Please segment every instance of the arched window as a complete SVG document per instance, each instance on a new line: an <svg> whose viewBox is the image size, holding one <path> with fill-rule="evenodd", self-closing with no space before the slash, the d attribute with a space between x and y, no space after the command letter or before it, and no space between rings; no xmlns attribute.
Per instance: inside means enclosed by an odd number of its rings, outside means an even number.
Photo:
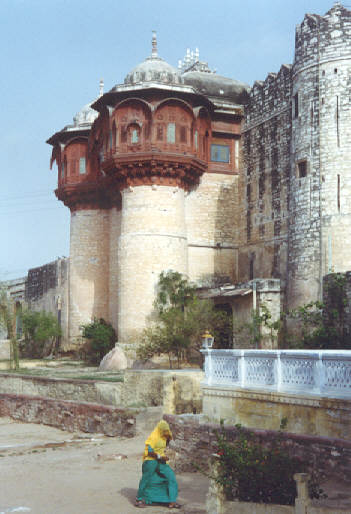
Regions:
<svg viewBox="0 0 351 514"><path fill-rule="evenodd" d="M140 142L140 126L134 123L128 127L129 139L130 144L136 144Z"/></svg>
<svg viewBox="0 0 351 514"><path fill-rule="evenodd" d="M195 130L194 137L194 143L195 149L197 152L198 148L198 132L199 131Z"/></svg>
<svg viewBox="0 0 351 514"><path fill-rule="evenodd" d="M175 143L175 123L168 123L167 128L167 142L170 143Z"/></svg>
<svg viewBox="0 0 351 514"><path fill-rule="evenodd" d="M139 133L138 129L134 128L133 128L131 132L131 142L132 144L140 142L139 141Z"/></svg>
<svg viewBox="0 0 351 514"><path fill-rule="evenodd" d="M86 158L84 157L80 157L79 162L79 174L85 174L86 172Z"/></svg>

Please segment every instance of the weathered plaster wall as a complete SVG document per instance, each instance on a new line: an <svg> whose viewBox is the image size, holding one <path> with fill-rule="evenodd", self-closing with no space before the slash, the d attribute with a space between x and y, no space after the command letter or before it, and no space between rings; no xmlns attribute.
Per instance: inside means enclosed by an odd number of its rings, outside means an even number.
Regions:
<svg viewBox="0 0 351 514"><path fill-rule="evenodd" d="M203 386L203 414L216 423L223 419L234 425L238 423L249 428L257 428L271 430L278 430L282 419L287 418L288 422L287 429L293 433L335 437L351 440L351 400L346 400L298 395L237 389L233 388L209 387Z"/></svg>

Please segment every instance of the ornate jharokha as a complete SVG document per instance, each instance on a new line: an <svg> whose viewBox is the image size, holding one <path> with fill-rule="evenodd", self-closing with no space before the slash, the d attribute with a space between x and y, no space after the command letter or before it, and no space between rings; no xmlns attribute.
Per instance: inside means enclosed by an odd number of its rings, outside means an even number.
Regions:
<svg viewBox="0 0 351 514"><path fill-rule="evenodd" d="M114 87L91 104L87 105L74 119L74 124L53 135L49 140L53 147L53 158L58 164L58 184L56 195L71 211L70 292L69 309L70 345L78 341L80 325L94 317L102 317L111 322L118 331L119 342L135 341L152 313L156 285L161 272L171 268L192 278L213 272L218 251L216 232L220 233L223 246L222 272L231 274L234 269L234 231L232 227L234 199L224 208L228 215L227 222L217 214L221 194L235 187L239 168L239 146L242 106L247 97L247 88L244 84L218 76L196 58L188 60L185 72L175 69L158 56L156 37L154 33L151 55L128 74L123 84Z"/></svg>

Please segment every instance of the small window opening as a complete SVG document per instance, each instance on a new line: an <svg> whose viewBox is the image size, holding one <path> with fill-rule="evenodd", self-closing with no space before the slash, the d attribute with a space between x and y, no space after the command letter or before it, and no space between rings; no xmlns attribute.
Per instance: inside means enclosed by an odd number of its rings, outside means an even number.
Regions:
<svg viewBox="0 0 351 514"><path fill-rule="evenodd" d="M109 132L109 150L112 150L113 144L113 133L111 129Z"/></svg>
<svg viewBox="0 0 351 514"><path fill-rule="evenodd" d="M211 144L211 161L216 162L230 163L229 162L230 155L229 146L227 145Z"/></svg>
<svg viewBox="0 0 351 514"><path fill-rule="evenodd" d="M65 177L65 162L62 162L61 165L61 179L64 179Z"/></svg>
<svg viewBox="0 0 351 514"><path fill-rule="evenodd" d="M249 280L252 280L254 277L254 258L255 258L254 254L252 254L250 255L249 266Z"/></svg>
<svg viewBox="0 0 351 514"><path fill-rule="evenodd" d="M127 141L127 131L125 127L122 127L121 130L121 141L122 143L126 143Z"/></svg>
<svg viewBox="0 0 351 514"><path fill-rule="evenodd" d="M334 74L337 74L338 73L338 69L336 67L334 70Z"/></svg>
<svg viewBox="0 0 351 514"><path fill-rule="evenodd" d="M85 157L81 157L79 160L79 173L81 174L85 174L86 172L86 159Z"/></svg>
<svg viewBox="0 0 351 514"><path fill-rule="evenodd" d="M300 161L297 166L298 176L298 178L303 178L307 176L307 170L308 172L307 165L307 161Z"/></svg>
<svg viewBox="0 0 351 514"><path fill-rule="evenodd" d="M185 126L181 126L180 129L180 142L182 143L186 143L187 141L186 127Z"/></svg>
<svg viewBox="0 0 351 514"><path fill-rule="evenodd" d="M297 118L299 115L299 102L298 93L296 93L293 98L293 106L294 118Z"/></svg>
<svg viewBox="0 0 351 514"><path fill-rule="evenodd" d="M198 148L198 131L196 130L194 134L194 143L195 149L197 152Z"/></svg>
<svg viewBox="0 0 351 514"><path fill-rule="evenodd" d="M167 142L170 143L175 143L175 123L169 123L167 127Z"/></svg>
<svg viewBox="0 0 351 514"><path fill-rule="evenodd" d="M131 134L131 143L134 144L139 142L139 131L135 128L133 128Z"/></svg>

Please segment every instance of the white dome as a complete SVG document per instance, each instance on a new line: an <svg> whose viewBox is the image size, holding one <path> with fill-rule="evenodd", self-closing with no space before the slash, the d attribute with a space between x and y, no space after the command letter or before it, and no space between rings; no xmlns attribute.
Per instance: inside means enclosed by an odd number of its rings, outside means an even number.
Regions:
<svg viewBox="0 0 351 514"><path fill-rule="evenodd" d="M76 126L91 124L94 122L97 117L99 113L93 109L91 108L91 104L95 102L91 102L91 103L85 105L73 118L74 124Z"/></svg>
<svg viewBox="0 0 351 514"><path fill-rule="evenodd" d="M126 77L124 81L125 84L134 84L144 82L149 82L151 81L156 82L178 84L182 82L178 70L159 57L149 57L133 69Z"/></svg>

